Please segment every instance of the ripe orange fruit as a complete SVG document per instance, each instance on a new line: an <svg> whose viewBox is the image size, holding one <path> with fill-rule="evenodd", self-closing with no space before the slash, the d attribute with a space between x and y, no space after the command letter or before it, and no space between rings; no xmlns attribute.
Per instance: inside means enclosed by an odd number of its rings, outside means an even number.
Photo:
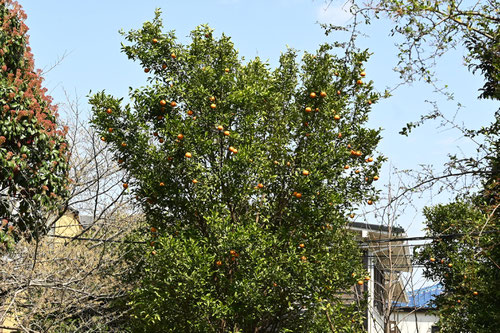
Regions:
<svg viewBox="0 0 500 333"><path fill-rule="evenodd" d="M128 184L126 183L125 183L122 185L124 189L127 189L128 188Z"/></svg>
<svg viewBox="0 0 500 333"><path fill-rule="evenodd" d="M109 108L105 111L109 114L113 113L112 112L112 109L110 108Z"/></svg>
<svg viewBox="0 0 500 333"><path fill-rule="evenodd" d="M342 133L338 133L338 138L341 138L342 137Z"/></svg>
<svg viewBox="0 0 500 333"><path fill-rule="evenodd" d="M236 251L234 250L230 250L230 254L234 256L236 253Z"/></svg>
<svg viewBox="0 0 500 333"><path fill-rule="evenodd" d="M278 165L280 163L277 161L272 162L276 165Z"/></svg>
<svg viewBox="0 0 500 333"><path fill-rule="evenodd" d="M301 260L305 262L306 260L307 262L307 257L305 256L301 256Z"/></svg>
<svg viewBox="0 0 500 333"><path fill-rule="evenodd" d="M177 135L177 137L179 140L183 140L184 139L184 135L181 133Z"/></svg>
<svg viewBox="0 0 500 333"><path fill-rule="evenodd" d="M229 73L230 69L229 68L225 68L224 72L225 71L227 73Z"/></svg>
<svg viewBox="0 0 500 333"><path fill-rule="evenodd" d="M121 145L122 147L126 147L128 145L124 142L122 142Z"/></svg>
<svg viewBox="0 0 500 333"><path fill-rule="evenodd" d="M153 38L152 42L153 44L157 44L158 42L159 41L155 38Z"/></svg>
<svg viewBox="0 0 500 333"><path fill-rule="evenodd" d="M166 69L167 67L166 63L165 65L164 63L162 66L162 69Z"/></svg>
<svg viewBox="0 0 500 333"><path fill-rule="evenodd" d="M321 110L319 108L315 108L315 112L319 112Z"/></svg>
<svg viewBox="0 0 500 333"><path fill-rule="evenodd" d="M432 257L430 258L430 262L435 262L436 259Z"/></svg>
<svg viewBox="0 0 500 333"><path fill-rule="evenodd" d="M221 131L225 128L221 125L218 125L216 128L217 130Z"/></svg>
<svg viewBox="0 0 500 333"><path fill-rule="evenodd" d="M159 142L162 143L164 142L164 139L163 138L159 138Z"/></svg>
<svg viewBox="0 0 500 333"><path fill-rule="evenodd" d="M368 281L370 280L370 277L369 276L365 276L365 280Z"/></svg>
<svg viewBox="0 0 500 333"><path fill-rule="evenodd" d="M365 283L361 280L360 280L356 283L361 286L362 285Z"/></svg>
<svg viewBox="0 0 500 333"><path fill-rule="evenodd" d="M164 106L168 103L164 100L161 100L160 103L161 106Z"/></svg>
<svg viewBox="0 0 500 333"><path fill-rule="evenodd" d="M106 138L104 137L105 136L101 137L101 139L104 143L106 140Z"/></svg>
<svg viewBox="0 0 500 333"><path fill-rule="evenodd" d="M109 128L108 131L110 133L114 132L113 131L113 128Z"/></svg>
<svg viewBox="0 0 500 333"><path fill-rule="evenodd" d="M273 287L277 287L278 286L277 283L273 283Z"/></svg>
<svg viewBox="0 0 500 333"><path fill-rule="evenodd" d="M197 179L193 179L192 182L192 183L197 184L198 183Z"/></svg>
<svg viewBox="0 0 500 333"><path fill-rule="evenodd" d="M213 103L209 106L213 109L217 108L216 107L216 104L214 103Z"/></svg>
<svg viewBox="0 0 500 333"><path fill-rule="evenodd" d="M304 176L308 176L309 175L309 171L307 170L303 170L302 173Z"/></svg>
<svg viewBox="0 0 500 333"><path fill-rule="evenodd" d="M366 76L366 73L364 71L359 74L363 77Z"/></svg>
<svg viewBox="0 0 500 333"><path fill-rule="evenodd" d="M153 135L156 137L159 135L158 132L154 132Z"/></svg>
<svg viewBox="0 0 500 333"><path fill-rule="evenodd" d="M217 266L221 266L222 264L223 263L219 260L217 260L216 263Z"/></svg>
<svg viewBox="0 0 500 333"><path fill-rule="evenodd" d="M373 201L372 200L368 200L367 203L368 205L372 205L373 203Z"/></svg>
<svg viewBox="0 0 500 333"><path fill-rule="evenodd" d="M363 81L361 80L357 80L357 82L355 82L359 85L362 85L363 83Z"/></svg>
<svg viewBox="0 0 500 333"><path fill-rule="evenodd" d="M174 101L173 101L170 103L171 107L176 107L177 105L178 104Z"/></svg>
<svg viewBox="0 0 500 333"><path fill-rule="evenodd" d="M174 60L176 57L175 53L172 53L171 56Z"/></svg>
<svg viewBox="0 0 500 333"><path fill-rule="evenodd" d="M315 98L317 96L315 92L311 92L309 96L312 98Z"/></svg>
<svg viewBox="0 0 500 333"><path fill-rule="evenodd" d="M189 152L186 152L185 155L186 158L191 158L192 156L193 155Z"/></svg>
<svg viewBox="0 0 500 333"><path fill-rule="evenodd" d="M192 110L188 110L187 113L189 115L193 115L194 112Z"/></svg>
<svg viewBox="0 0 500 333"><path fill-rule="evenodd" d="M372 101L370 100L368 100L368 104L371 105L372 103Z"/></svg>
<svg viewBox="0 0 500 333"><path fill-rule="evenodd" d="M296 198L300 199L302 196L302 194L300 193L296 193L295 196Z"/></svg>
<svg viewBox="0 0 500 333"><path fill-rule="evenodd" d="M151 70L149 68L145 68L144 71L146 73L147 73Z"/></svg>
<svg viewBox="0 0 500 333"><path fill-rule="evenodd" d="M349 165L345 165L344 168L345 170L346 168L346 170L350 168L350 166Z"/></svg>
<svg viewBox="0 0 500 333"><path fill-rule="evenodd" d="M358 170L357 168L355 171L356 174L359 174L360 172L359 168Z"/></svg>
<svg viewBox="0 0 500 333"><path fill-rule="evenodd" d="M354 212L353 214L352 212L350 215L351 218L354 218L355 216Z"/></svg>
<svg viewBox="0 0 500 333"><path fill-rule="evenodd" d="M227 136L231 135L230 134L230 132L226 130L225 132L224 130L224 135Z"/></svg>
<svg viewBox="0 0 500 333"><path fill-rule="evenodd" d="M162 187L165 186L164 182L160 182L159 185L160 186Z"/></svg>
<svg viewBox="0 0 500 333"><path fill-rule="evenodd" d="M367 162L373 162L374 159L372 157L368 157L370 158L367 158Z"/></svg>
<svg viewBox="0 0 500 333"><path fill-rule="evenodd" d="M337 121L341 119L340 115L336 114L335 116L334 114L334 119Z"/></svg>
<svg viewBox="0 0 500 333"><path fill-rule="evenodd" d="M215 100L215 97L213 96L212 96L208 99L212 102L216 101Z"/></svg>
<svg viewBox="0 0 500 333"><path fill-rule="evenodd" d="M151 227L150 230L152 233L156 233L157 231L158 230L154 227Z"/></svg>
<svg viewBox="0 0 500 333"><path fill-rule="evenodd" d="M265 186L261 183L260 183L256 186L259 188L263 188Z"/></svg>
<svg viewBox="0 0 500 333"><path fill-rule="evenodd" d="M339 89L337 92L337 95L341 95L341 91Z"/></svg>
<svg viewBox="0 0 500 333"><path fill-rule="evenodd" d="M306 246L302 243L300 243L299 246L300 248L304 248Z"/></svg>
<svg viewBox="0 0 500 333"><path fill-rule="evenodd" d="M324 98L325 97L327 96L327 93L323 91L321 91L320 94L320 96Z"/></svg>
<svg viewBox="0 0 500 333"><path fill-rule="evenodd" d="M475 291L474 290L473 295L477 296L479 294L477 293L479 292Z"/></svg>
<svg viewBox="0 0 500 333"><path fill-rule="evenodd" d="M450 263L449 262L448 267L452 268L450 267L453 267L453 265L454 264Z"/></svg>
<svg viewBox="0 0 500 333"><path fill-rule="evenodd" d="M151 253L154 257L157 253L154 249Z"/></svg>
<svg viewBox="0 0 500 333"><path fill-rule="evenodd" d="M312 111L311 107L306 107L305 110L305 112L311 112Z"/></svg>
<svg viewBox="0 0 500 333"><path fill-rule="evenodd" d="M375 181L377 181L379 178L379 176L374 176L373 179Z"/></svg>
<svg viewBox="0 0 500 333"><path fill-rule="evenodd" d="M350 152L351 155L356 155L356 151L352 150Z"/></svg>

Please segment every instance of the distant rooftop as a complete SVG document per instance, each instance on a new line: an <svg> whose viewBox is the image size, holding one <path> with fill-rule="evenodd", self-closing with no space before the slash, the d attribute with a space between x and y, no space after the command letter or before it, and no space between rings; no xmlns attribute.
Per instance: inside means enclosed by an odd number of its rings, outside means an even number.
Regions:
<svg viewBox="0 0 500 333"><path fill-rule="evenodd" d="M409 301L406 303L396 303L395 305L397 309L404 310L427 309L435 308L431 303L435 298L435 297L443 292L443 287L439 284L435 285L426 287L418 289L412 292L407 292L408 297Z"/></svg>
<svg viewBox="0 0 500 333"><path fill-rule="evenodd" d="M365 230L374 231L389 232L389 227L386 225L371 224L367 223L359 222L351 222L350 224L349 222L349 227L357 229L361 229ZM392 233L395 234L402 234L405 232L403 228L394 226L392 228Z"/></svg>

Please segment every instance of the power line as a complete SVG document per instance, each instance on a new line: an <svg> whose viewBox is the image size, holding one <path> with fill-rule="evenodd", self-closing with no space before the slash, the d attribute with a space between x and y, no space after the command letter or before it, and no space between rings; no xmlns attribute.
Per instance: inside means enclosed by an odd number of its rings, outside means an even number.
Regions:
<svg viewBox="0 0 500 333"><path fill-rule="evenodd" d="M360 240L357 242L364 243L377 243L396 242L406 241L429 240L440 240L444 238L455 238L462 237L467 235L476 236L483 234L487 234L498 233L500 232L500 230L492 230L490 231L477 232L467 233L463 233L443 234L435 236L426 236L408 237L394 238L376 239L372 239Z"/></svg>

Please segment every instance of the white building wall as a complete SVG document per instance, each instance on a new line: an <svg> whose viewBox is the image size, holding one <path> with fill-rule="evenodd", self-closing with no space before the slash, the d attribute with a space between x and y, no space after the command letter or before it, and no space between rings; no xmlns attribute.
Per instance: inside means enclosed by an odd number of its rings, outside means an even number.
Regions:
<svg viewBox="0 0 500 333"><path fill-rule="evenodd" d="M399 329L401 333L431 333L431 329L434 324L439 320L438 316L434 315L422 310L413 312L405 311L396 312L392 314L392 320L396 322Z"/></svg>

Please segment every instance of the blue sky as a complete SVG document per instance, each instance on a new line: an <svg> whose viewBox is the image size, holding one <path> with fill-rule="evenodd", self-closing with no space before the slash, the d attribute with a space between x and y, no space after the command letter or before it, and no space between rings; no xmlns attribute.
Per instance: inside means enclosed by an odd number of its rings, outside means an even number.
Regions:
<svg viewBox="0 0 500 333"><path fill-rule="evenodd" d="M47 70L65 54L63 61L45 75L45 85L57 103L65 103L64 89L73 97L79 96L81 111L89 110L86 97L90 90L97 91L104 89L117 96L126 96L129 88L144 85L146 77L139 65L128 60L120 51L121 36L117 31L139 28L143 22L153 18L155 8L160 7L163 11L162 17L167 30L176 30L181 41L187 41L186 35L198 24L207 23L216 30L214 34L224 33L231 36L241 55L248 59L257 56L268 60L273 65L287 45L300 50L315 50L320 43L333 41L337 36L325 36L317 21L341 24L349 21L350 16L342 7L342 2L335 1L326 11L323 0L211 0L179 1L161 0L89 0L85 1L67 0L19 0L28 15L29 36L37 67ZM468 152L473 147L464 140L459 140L460 133L436 129L436 123L430 123L416 130L407 138L397 134L407 122L417 120L420 115L429 111L431 107L425 100L436 100L444 111L451 116L456 112L456 102L447 101L432 93L432 89L424 84L417 83L396 90L393 97L375 105L371 117L370 126L383 127L383 139L378 149L389 159L391 164L400 169L417 168L421 164L432 164L439 168L446 160L447 153ZM439 61L438 76L450 89L465 107L457 116L457 120L473 127L485 125L491 121L496 104L490 101L477 101L477 90L482 84L482 77L470 74L463 65L463 50L456 50ZM364 31L370 36L359 41L361 45L370 49L374 54L366 66L367 78L375 81L375 86L381 91L397 82L398 77L392 70L396 63L397 48L393 47L395 40L388 37L390 26L386 20L380 20ZM397 222L408 229L411 236L421 234L421 215L408 212ZM423 199L415 200L414 204L419 210L426 204L447 200L446 196L432 199L427 194ZM389 177L388 162L381 174L381 186Z"/></svg>

